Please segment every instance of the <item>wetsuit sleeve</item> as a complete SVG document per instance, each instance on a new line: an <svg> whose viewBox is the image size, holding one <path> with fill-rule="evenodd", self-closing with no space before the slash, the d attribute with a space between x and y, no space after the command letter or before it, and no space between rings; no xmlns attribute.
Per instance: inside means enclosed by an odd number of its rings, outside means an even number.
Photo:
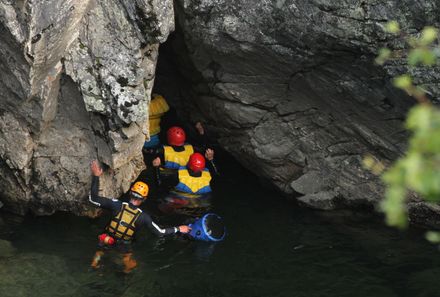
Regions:
<svg viewBox="0 0 440 297"><path fill-rule="evenodd" d="M92 178L91 191L89 195L89 201L93 204L99 207L112 210L115 211L119 210L121 208L122 202L116 199L111 199L99 196L99 177L97 176L93 176Z"/></svg>
<svg viewBox="0 0 440 297"><path fill-rule="evenodd" d="M196 145L193 145L193 149L195 153L196 152L202 154L204 157L205 152L207 148L205 147L200 146Z"/></svg>
<svg viewBox="0 0 440 297"><path fill-rule="evenodd" d="M196 152L202 152L204 153L206 149L211 148L213 148L209 145L209 141L207 136L206 133L202 135L199 134L199 133L195 133L196 137L194 139L193 146Z"/></svg>
<svg viewBox="0 0 440 297"><path fill-rule="evenodd" d="M159 157L161 159L161 163L163 166L164 162L164 148L162 147L158 147L160 148L157 148L155 152L154 157L153 159L157 157Z"/></svg>
<svg viewBox="0 0 440 297"><path fill-rule="evenodd" d="M216 164L214 160L216 159L211 160L213 161L206 160L206 169L207 167L212 177L213 178L220 175Z"/></svg>
<svg viewBox="0 0 440 297"><path fill-rule="evenodd" d="M177 233L179 231L178 227L164 228L162 228L152 221L151 216L145 213L142 213L136 222L137 225L140 225L148 227L152 232L158 236L168 235Z"/></svg>

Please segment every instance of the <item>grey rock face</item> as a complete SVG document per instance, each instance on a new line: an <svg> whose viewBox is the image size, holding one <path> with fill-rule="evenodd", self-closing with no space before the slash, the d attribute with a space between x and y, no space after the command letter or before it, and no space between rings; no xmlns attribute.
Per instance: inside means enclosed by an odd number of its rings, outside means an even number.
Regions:
<svg viewBox="0 0 440 297"><path fill-rule="evenodd" d="M38 214L48 214L60 209L81 214L88 212L86 201L90 184L89 162L96 157L111 168L103 178L103 195L116 196L126 190L143 167L141 149L146 133L145 126L157 57L158 44L166 39L169 33L174 30L174 14L171 1L79 0L20 1L0 0L0 197L8 209L20 213L30 210Z"/></svg>
<svg viewBox="0 0 440 297"><path fill-rule="evenodd" d="M426 25L439 25L440 6L437 1L374 1L280 0L276 1L178 0L176 8L180 28L184 35L184 41L189 58L181 57L188 67L184 74L194 84L195 102L193 108L202 112L208 125L218 134L220 143L247 167L260 176L269 180L288 195L302 195L301 202L313 207L328 209L343 204L375 204L383 195L383 186L378 178L362 168L361 161L364 154L371 154L386 164L398 157L404 149L406 137L402 122L413 101L387 83L392 75L404 71L403 60L390 63L385 69L375 66L373 60L379 48L389 42L394 46L400 46L386 36L381 28L390 20L399 20L407 32L417 33ZM440 94L439 81L420 71L419 80L429 76L430 81L425 81L435 98Z"/></svg>

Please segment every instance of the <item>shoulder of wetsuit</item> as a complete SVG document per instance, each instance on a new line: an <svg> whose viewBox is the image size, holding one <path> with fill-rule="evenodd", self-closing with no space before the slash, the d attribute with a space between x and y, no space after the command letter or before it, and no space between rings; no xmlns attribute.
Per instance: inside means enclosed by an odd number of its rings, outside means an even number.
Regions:
<svg viewBox="0 0 440 297"><path fill-rule="evenodd" d="M146 212L142 212L139 216L135 223L136 226L139 227L141 226L150 224L152 220L151 216L147 213Z"/></svg>
<svg viewBox="0 0 440 297"><path fill-rule="evenodd" d="M160 146L160 147L154 149L154 151L152 153L153 156L156 157L160 157L164 155L164 146Z"/></svg>
<svg viewBox="0 0 440 297"><path fill-rule="evenodd" d="M206 150L209 147L199 146L193 145L193 151L199 153L203 155L205 154Z"/></svg>

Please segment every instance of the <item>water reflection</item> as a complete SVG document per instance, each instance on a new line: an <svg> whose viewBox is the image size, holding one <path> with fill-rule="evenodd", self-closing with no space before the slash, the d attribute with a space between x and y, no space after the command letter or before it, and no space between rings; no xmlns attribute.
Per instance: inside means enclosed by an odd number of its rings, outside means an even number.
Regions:
<svg viewBox="0 0 440 297"><path fill-rule="evenodd" d="M183 215L188 217L186 221L190 221L202 216L208 212L212 209L212 197L189 198L185 197L180 197L172 193L171 193L161 200L158 206L159 210L165 215Z"/></svg>

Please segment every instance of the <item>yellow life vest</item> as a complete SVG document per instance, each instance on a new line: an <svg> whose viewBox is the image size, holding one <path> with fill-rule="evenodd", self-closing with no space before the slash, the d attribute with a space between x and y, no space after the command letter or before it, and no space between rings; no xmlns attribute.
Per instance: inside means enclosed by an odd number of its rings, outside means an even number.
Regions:
<svg viewBox="0 0 440 297"><path fill-rule="evenodd" d="M165 162L164 167L168 169L178 169L187 165L190 155L194 153L194 150L192 145L186 144L188 145L184 145L184 150L180 152L176 152L171 146L164 146L164 160Z"/></svg>
<svg viewBox="0 0 440 297"><path fill-rule="evenodd" d="M124 202L119 213L112 219L110 223L107 227L107 231L113 236L117 239L120 239L128 241L132 239L135 231L135 223L138 218L142 212L139 208L131 208L128 203Z"/></svg>
<svg viewBox="0 0 440 297"><path fill-rule="evenodd" d="M149 108L149 132L150 136L158 134L160 131L160 124L161 118L169 109L169 107L164 97L159 95L156 95L150 103Z"/></svg>
<svg viewBox="0 0 440 297"><path fill-rule="evenodd" d="M206 194L212 191L210 186L211 176L209 170L205 169L199 177L191 176L186 168L184 169L179 169L178 172L179 184L175 188L173 192L179 196L190 198L198 198L205 194Z"/></svg>

